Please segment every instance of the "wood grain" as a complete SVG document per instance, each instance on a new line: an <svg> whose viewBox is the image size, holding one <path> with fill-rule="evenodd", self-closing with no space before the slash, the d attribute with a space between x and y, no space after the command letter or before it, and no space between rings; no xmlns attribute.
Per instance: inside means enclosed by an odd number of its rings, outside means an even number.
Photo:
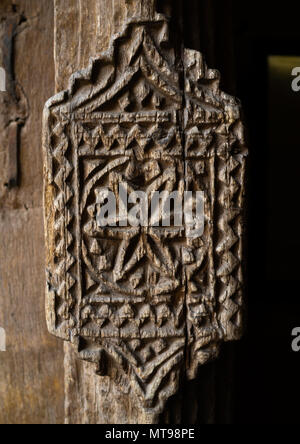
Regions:
<svg viewBox="0 0 300 444"><path fill-rule="evenodd" d="M44 102L54 91L53 24L54 6L52 0L2 0L0 7L0 65L5 66L5 57L7 53L7 45L13 45L9 51L13 72L8 73L12 83L7 93L0 93L0 301L0 326L6 329L7 337L7 352L0 354L0 424L58 424L63 422L64 385L63 380L63 345L47 333L44 312L44 248L42 198L42 170L41 118ZM6 186L8 169L11 161L11 171L16 167L14 159L17 154L18 185L10 188ZM7 133L11 131L9 122L15 122L22 118L23 122L16 152L15 140L14 130L9 138ZM8 37L7 22L14 22L16 27L12 36ZM13 156L8 156L12 148ZM6 40L13 37L13 42Z"/></svg>

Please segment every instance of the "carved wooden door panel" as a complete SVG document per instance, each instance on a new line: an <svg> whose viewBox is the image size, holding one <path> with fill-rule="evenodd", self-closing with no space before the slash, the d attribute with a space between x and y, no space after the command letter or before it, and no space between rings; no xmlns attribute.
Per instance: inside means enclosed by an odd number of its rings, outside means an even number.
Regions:
<svg viewBox="0 0 300 444"><path fill-rule="evenodd" d="M219 90L219 73L208 68L200 52L185 49L181 55L177 54L169 38L168 21L165 15L156 13L154 1L134 2L124 4L126 18L105 52L90 60L89 65L71 76L68 88L48 101L44 112L45 212L47 248L47 319L50 333L74 344L81 359L96 364L96 374L110 378L127 391L127 395L141 410L139 422L156 422L164 410L166 401L177 392L180 378L197 378L198 367L217 357L221 342L239 339L242 331L242 208L246 151L239 102ZM204 192L204 231L192 237L190 225L164 227L159 216L156 224L130 226L121 210L128 198L127 193L150 193L160 191L177 192L182 196L187 192ZM103 189L116 196L119 215L104 227L99 224ZM125 196L121 196L120 184L126 188ZM145 205L151 206L150 198Z"/></svg>
<svg viewBox="0 0 300 444"><path fill-rule="evenodd" d="M6 352L1 352L3 334L0 340L0 423L70 424L171 423L215 423L217 384L213 362L218 358L224 342L239 340L243 331L243 213L246 149L239 101L221 90L219 72L206 66L205 54L184 47L183 25L196 40L200 34L197 20L208 27L209 5L203 13L203 2L189 0L195 12L189 18L181 0L2 0L0 6L0 66L6 74L6 91L0 91L0 329L6 337ZM182 218L179 224L176 202L169 201L170 224L163 211L155 211L156 219L133 225L124 209L133 210L142 194L147 196L146 213L151 214L154 193L166 193L179 199ZM107 191L117 199L116 216L104 227L100 222ZM195 195L201 195L201 219L187 217L198 209ZM46 279L44 272L44 246L46 245ZM46 284L46 326L44 310L45 280ZM209 51L211 41L203 45Z"/></svg>

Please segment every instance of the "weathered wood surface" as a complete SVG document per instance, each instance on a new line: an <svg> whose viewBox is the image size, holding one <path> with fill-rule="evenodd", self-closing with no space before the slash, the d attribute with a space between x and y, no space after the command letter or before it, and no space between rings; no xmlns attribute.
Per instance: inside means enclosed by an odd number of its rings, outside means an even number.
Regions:
<svg viewBox="0 0 300 444"><path fill-rule="evenodd" d="M7 340L7 351L0 354L0 424L58 424L64 421L63 344L48 334L44 317L44 250L42 192L42 163L41 125L44 102L54 91L53 27L54 7L52 0L0 0L0 65L7 70L7 93L0 93L0 326L6 330Z"/></svg>
<svg viewBox="0 0 300 444"><path fill-rule="evenodd" d="M85 0L55 0L55 60L56 88L57 92L66 88L70 77L74 72L87 66L91 57L96 57L100 53L108 49L111 37L124 25L127 15L127 2L123 0L89 0L88 8ZM102 377L95 374L95 365L79 360L73 345L66 342L64 346L65 354L65 420L67 424L92 424L153 423L153 417L146 418L144 413L128 395L128 391L125 386L122 393L122 381L119 385L108 377ZM135 10L131 8L130 13L134 16Z"/></svg>
<svg viewBox="0 0 300 444"><path fill-rule="evenodd" d="M242 281L241 264L242 250L241 241L242 229L241 210L243 197L244 163L245 150L238 106L234 99L220 92L218 74L205 66L200 55L192 51L185 51L180 61L184 68L184 92L188 117L184 126L187 157L200 156L202 144L195 148L198 142L215 149L209 156L204 155L200 163L192 160L186 165L192 186L199 186L198 179L206 191L206 214L208 225L201 245L196 242L183 251L183 265L191 265L190 269L186 267L187 330L189 339L186 349L188 378L196 378L198 366L217 356L220 342L240 338L242 326ZM68 208L66 227L62 229L61 202L71 202L73 195L78 192L71 182L72 161L62 148L71 146L64 133L68 110L57 105L69 99L72 104L72 113L81 103L93 101L93 74L97 75L96 62L88 70L77 74L77 79L82 78L82 95L75 81L71 82L70 90L50 101L45 115L49 122L49 134L45 133L45 148L47 153L46 172L46 211L48 246L48 323L50 331L65 339L77 339L79 328L89 323L89 328L97 318L94 313L94 308L85 304L77 309L73 291L76 281L74 264L75 260L71 257L72 239L76 236L69 227L75 207ZM112 380L95 375L91 364L78 362L73 348L65 344L66 400L66 423L97 423L158 422L158 413L162 411L163 402L154 403L154 397L165 399L176 392L179 371L162 387L155 386L163 380L142 383L148 398L140 410L132 392L130 371L119 372L111 361L106 361L109 370L101 369L102 373L111 375ZM69 4L73 20L66 21L66 1L56 0L55 5L55 54L57 91L66 88L70 74L88 65L87 58L99 55L100 51L107 49L111 34L119 30L124 19L137 16L150 20L155 19L151 9L153 1L115 1L89 2L89 7L82 1ZM77 344L86 360L97 362L97 343L88 340L90 334L87 330ZM139 26L136 30L136 49L133 41L113 62L116 69L127 59L130 64L139 48ZM152 47L153 63L163 71L163 76L169 76L167 64ZM160 82L158 91L171 91L178 78L175 70L169 83ZM134 340L130 347L146 347L136 359L150 359L148 345ZM131 104L128 96L111 105L114 111L118 109L118 103L126 109ZM58 266L62 260L61 247L66 242L68 246L66 250L67 266ZM210 128L212 138L207 134L200 135L197 129L200 119L205 128ZM159 43L168 41L164 28L160 28L156 37ZM141 104L148 96L149 90L139 89ZM201 272L201 251L206 255L207 265ZM57 170L51 171L49 160L52 155ZM194 299L202 288L201 305ZM172 109L183 113L183 106L178 108L179 99ZM103 341L101 347L111 350L109 341ZM177 346L175 339L177 332L167 347ZM67 228L71 234L64 240L60 233L65 233ZM160 107L160 99L155 92L155 105ZM94 241L91 245L91 253L97 255ZM180 161L176 166L177 175L181 172ZM146 52L150 45L145 36ZM172 264L167 261L164 265L172 269ZM59 120L59 113L64 116L64 122ZM59 172L58 164L62 165L63 174ZM86 97L84 91L90 89L90 93ZM169 53L168 61L175 60ZM109 65L110 55L104 62ZM196 269L199 277L193 278ZM133 340L137 333L130 333ZM71 191L63 197L66 189ZM104 324L100 314L99 323ZM127 316L131 308L126 307ZM112 348L122 346L115 343ZM103 81L109 71L108 66ZM71 115L71 123L76 119ZM192 265L197 258L194 270ZM132 276L136 282L138 276Z"/></svg>

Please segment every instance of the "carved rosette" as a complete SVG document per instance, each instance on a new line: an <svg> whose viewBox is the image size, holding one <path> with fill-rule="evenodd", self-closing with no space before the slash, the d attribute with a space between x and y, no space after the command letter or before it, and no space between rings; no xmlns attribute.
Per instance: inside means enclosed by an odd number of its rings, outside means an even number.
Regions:
<svg viewBox="0 0 300 444"><path fill-rule="evenodd" d="M219 72L208 69L200 53L186 49L184 55L184 71L177 66L174 50L168 46L168 25L165 16L157 14L150 18L130 19L122 32L113 38L109 51L92 60L88 68L72 75L68 89L47 101L44 114L45 192L45 216L47 251L47 323L51 333L76 345L80 358L97 364L97 373L121 379L136 395L145 411L154 414L162 413L166 400L177 391L180 375L185 374L191 379L196 377L198 367L217 357L222 342L240 339L242 331L243 283L241 262L243 225L242 216L246 151L239 102L219 90ZM205 230L203 236L196 239L188 237L184 227L99 227L96 220L98 192L105 187L117 194L119 182L126 183L129 190L203 191L205 196Z"/></svg>

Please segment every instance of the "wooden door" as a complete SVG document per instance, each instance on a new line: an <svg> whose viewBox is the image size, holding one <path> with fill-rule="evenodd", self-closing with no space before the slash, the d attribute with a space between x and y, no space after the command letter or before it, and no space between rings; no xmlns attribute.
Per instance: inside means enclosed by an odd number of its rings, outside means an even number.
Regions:
<svg viewBox="0 0 300 444"><path fill-rule="evenodd" d="M163 410L147 413L138 407L121 377L113 378L95 371L95 365L78 358L74 345L51 336L47 330L44 311L45 265L45 245L43 215L43 161L46 165L46 177L49 172L47 161L43 160L42 139L42 115L45 102L56 93L67 89L71 75L90 66L90 58L96 58L109 49L112 37L121 32L130 18L153 17L154 1L96 0L2 0L0 7L0 64L6 72L6 92L0 93L0 234L0 325L6 332L6 352L0 353L0 395L1 401L0 422L4 423L107 424L155 422L170 423L205 423L232 422L235 345L225 344L219 361L200 366L198 377L195 368L193 381L186 380L184 371L180 373L181 384L178 390L170 390ZM232 30L229 11L221 27L216 25L216 6L209 2L190 1L185 7L182 1L157 1L156 11L172 17L170 25L170 40L176 55L179 73L185 71L183 52L184 44L206 52L211 68L217 60L224 73L223 83L229 93L235 93L235 80L231 63L233 56L231 52L226 53L226 63L217 55L220 45L214 42L216 29L223 35L222 44L227 48L231 47ZM223 302L229 312L233 306L242 307L241 249L235 245L241 236L240 221L235 226L236 233L231 232L230 223L236 216L232 220L222 218L223 228L233 244L221 247L213 255L218 260L226 252L225 271L223 262L215 266L216 286L228 286L230 295L223 293ZM236 319L231 326L231 319L225 322L225 336L227 340L240 338L242 322L237 308L230 314ZM211 86L213 92L219 95L217 74L208 70L206 84ZM238 166L228 158L229 175ZM45 206L55 204L45 192ZM52 309L48 309L48 320L57 310L55 303ZM233 99L222 97L228 106L234 104ZM160 34L162 45L166 44L168 37ZM49 259L49 243L46 249L46 263ZM242 184L244 176L242 172L238 180ZM48 207L46 226L51 212ZM235 260L230 250L234 246ZM243 163L244 150L239 156ZM223 188L226 179L223 174ZM227 162L220 157L219 162Z"/></svg>

